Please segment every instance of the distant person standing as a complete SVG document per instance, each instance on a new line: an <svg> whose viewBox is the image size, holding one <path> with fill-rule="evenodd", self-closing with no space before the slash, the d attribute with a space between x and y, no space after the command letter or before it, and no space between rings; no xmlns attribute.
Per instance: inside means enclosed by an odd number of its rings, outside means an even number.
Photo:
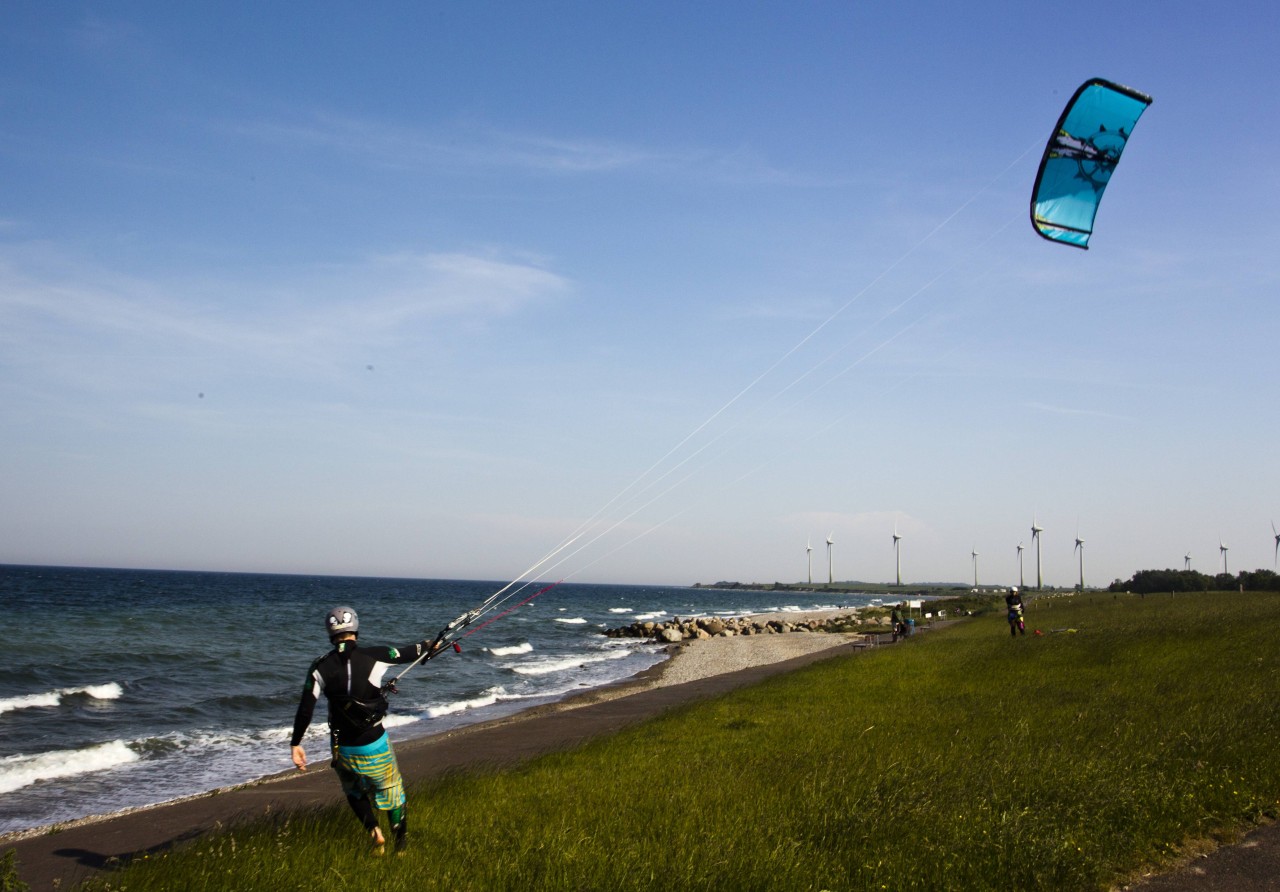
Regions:
<svg viewBox="0 0 1280 892"><path fill-rule="evenodd" d="M1007 616L1011 637L1015 637L1020 633L1025 636L1024 605L1017 586L1010 588L1005 598L1007 609Z"/></svg>
<svg viewBox="0 0 1280 892"><path fill-rule="evenodd" d="M382 688L384 674L393 665L411 663L429 654L433 641L427 640L401 648L384 646L357 646L359 620L354 609L340 605L327 613L324 625L334 648L311 664L296 713L291 740L291 759L301 772L307 769L307 757L301 741L312 719L314 708L321 694L327 699L333 757L331 766L337 774L351 808L368 833L378 855L384 851L385 841L375 809L388 812L396 852L403 852L407 843L406 800L403 783L391 745L382 723L389 705Z"/></svg>

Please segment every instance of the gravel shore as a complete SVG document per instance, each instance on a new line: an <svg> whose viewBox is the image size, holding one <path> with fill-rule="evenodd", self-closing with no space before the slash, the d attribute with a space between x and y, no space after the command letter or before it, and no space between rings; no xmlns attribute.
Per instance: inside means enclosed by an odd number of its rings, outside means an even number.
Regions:
<svg viewBox="0 0 1280 892"><path fill-rule="evenodd" d="M849 644L866 636L823 633L789 633L784 634L719 637L702 640L694 640L672 646L670 660L661 665L658 677L650 682L640 682L642 688L684 683L738 670L775 663ZM824 611L770 613L752 618L764 620L785 620L793 623L808 620L821 620L848 613L849 611L830 610Z"/></svg>
<svg viewBox="0 0 1280 892"><path fill-rule="evenodd" d="M741 635L690 640L667 647L669 658L644 673L611 686L593 689L549 707L553 710L571 709L655 689L697 681L759 667L764 667L866 641L868 636L856 634L791 632L783 634ZM750 617L761 620L782 620L794 623L810 620L822 620L849 614L849 609L794 612L774 612Z"/></svg>

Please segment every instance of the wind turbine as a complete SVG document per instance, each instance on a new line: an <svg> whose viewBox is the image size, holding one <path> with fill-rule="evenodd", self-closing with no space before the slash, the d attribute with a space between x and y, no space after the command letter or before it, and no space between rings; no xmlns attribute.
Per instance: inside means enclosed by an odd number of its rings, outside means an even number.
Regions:
<svg viewBox="0 0 1280 892"><path fill-rule="evenodd" d="M828 560L828 570L829 578L828 583L832 584L834 580L833 575L832 550L833 542L833 530L829 535L826 540Z"/></svg>
<svg viewBox="0 0 1280 892"><path fill-rule="evenodd" d="M1043 585L1041 565L1041 535L1044 529L1040 527L1033 513L1033 523L1031 528L1032 536L1036 549L1037 591L1041 590Z"/></svg>
<svg viewBox="0 0 1280 892"><path fill-rule="evenodd" d="M1075 550L1079 552L1079 588L1082 593L1084 589L1083 566L1083 551L1084 541L1077 532L1075 540Z"/></svg>
<svg viewBox="0 0 1280 892"><path fill-rule="evenodd" d="M1184 571L1190 571L1191 567L1191 553L1188 551L1184 556Z"/></svg>
<svg viewBox="0 0 1280 892"><path fill-rule="evenodd" d="M896 585L901 586L900 542L903 537L897 532L895 520L894 532L892 538L895 554L896 576ZM1280 535L1277 536L1278 549L1280 549Z"/></svg>
<svg viewBox="0 0 1280 892"><path fill-rule="evenodd" d="M977 559L979 554L975 548L971 553L973 563L974 575L974 588L977 589L979 584L978 579L978 563Z"/></svg>
<svg viewBox="0 0 1280 892"><path fill-rule="evenodd" d="M1229 573L1228 567L1227 554L1230 548L1224 544L1220 536L1220 552L1222 560L1222 571L1224 574Z"/></svg>
<svg viewBox="0 0 1280 892"><path fill-rule="evenodd" d="M1275 556L1273 559L1273 566L1280 565L1280 531L1278 531L1273 520L1272 522L1273 533L1275 537Z"/></svg>
<svg viewBox="0 0 1280 892"><path fill-rule="evenodd" d="M807 541L806 548L808 567L808 583L812 586L812 551L811 540Z"/></svg>
<svg viewBox="0 0 1280 892"><path fill-rule="evenodd" d="M1025 588L1023 573L1023 558L1024 546L1021 542L1016 546L1019 574L1019 588L1021 589Z"/></svg>

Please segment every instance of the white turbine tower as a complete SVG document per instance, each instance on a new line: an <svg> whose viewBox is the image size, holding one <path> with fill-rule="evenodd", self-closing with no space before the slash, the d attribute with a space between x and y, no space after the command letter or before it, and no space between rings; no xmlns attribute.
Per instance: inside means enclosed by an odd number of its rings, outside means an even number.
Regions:
<svg viewBox="0 0 1280 892"><path fill-rule="evenodd" d="M806 545L807 560L808 566L808 583L812 586L812 550L811 541L808 541Z"/></svg>
<svg viewBox="0 0 1280 892"><path fill-rule="evenodd" d="M1229 549L1220 537L1220 551L1222 562L1222 572L1225 574L1229 573L1227 555Z"/></svg>
<svg viewBox="0 0 1280 892"><path fill-rule="evenodd" d="M1275 540L1275 555L1273 559L1273 566L1280 566L1280 530L1277 529L1273 520L1271 523Z"/></svg>
<svg viewBox="0 0 1280 892"><path fill-rule="evenodd" d="M1190 571L1191 567L1191 554L1189 551L1184 554L1184 571Z"/></svg>
<svg viewBox="0 0 1280 892"><path fill-rule="evenodd" d="M833 530L826 539L828 562L828 572L829 578L828 583L831 584L834 582L833 571L832 552L833 540Z"/></svg>
<svg viewBox="0 0 1280 892"><path fill-rule="evenodd" d="M974 549L971 553L973 563L974 577L974 589L978 588L979 584L978 577L978 563L977 559L980 554Z"/></svg>
<svg viewBox="0 0 1280 892"><path fill-rule="evenodd" d="M1019 588L1021 589L1025 588L1023 569L1023 558L1024 546L1021 542L1016 546L1017 554L1017 558L1019 574Z"/></svg>
<svg viewBox="0 0 1280 892"><path fill-rule="evenodd" d="M1075 541L1075 549L1079 554L1079 588L1082 593L1084 589L1083 564L1083 552L1084 540L1077 534Z"/></svg>
<svg viewBox="0 0 1280 892"><path fill-rule="evenodd" d="M892 537L893 545L895 553L896 577L896 585L901 586L900 542L903 537L897 532L895 521L894 531ZM1280 536L1277 536L1277 542L1280 546Z"/></svg>
<svg viewBox="0 0 1280 892"><path fill-rule="evenodd" d="M1044 529L1040 527L1033 513L1033 523L1031 529L1032 536L1036 551L1037 592L1042 589L1043 582L1041 566L1041 535Z"/></svg>

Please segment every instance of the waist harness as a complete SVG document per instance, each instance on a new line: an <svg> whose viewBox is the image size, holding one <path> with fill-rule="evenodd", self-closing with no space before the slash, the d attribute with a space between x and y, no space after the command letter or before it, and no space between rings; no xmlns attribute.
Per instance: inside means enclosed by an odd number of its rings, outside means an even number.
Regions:
<svg viewBox="0 0 1280 892"><path fill-rule="evenodd" d="M346 694L330 695L329 700L331 725L337 720L342 724L360 730L365 730L382 721L389 709L389 700L380 692L374 700L362 700Z"/></svg>

